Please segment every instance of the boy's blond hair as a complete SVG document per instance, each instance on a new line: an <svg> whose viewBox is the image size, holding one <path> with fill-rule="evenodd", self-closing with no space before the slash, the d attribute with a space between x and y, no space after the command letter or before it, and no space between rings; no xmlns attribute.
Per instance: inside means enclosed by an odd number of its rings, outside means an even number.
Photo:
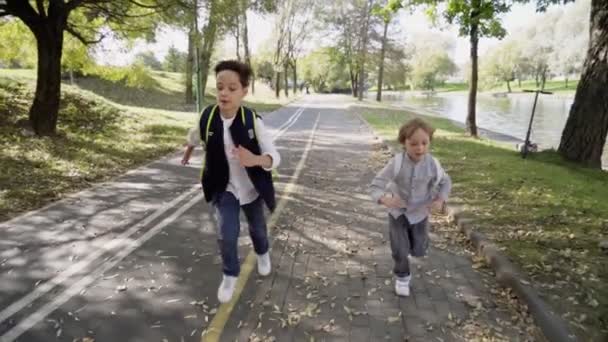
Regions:
<svg viewBox="0 0 608 342"><path fill-rule="evenodd" d="M425 121L419 118L415 118L408 121L400 127L398 135L398 141L401 145L405 145L405 141L411 137L419 128L426 132L429 136L430 140L432 140L435 129L431 125Z"/></svg>

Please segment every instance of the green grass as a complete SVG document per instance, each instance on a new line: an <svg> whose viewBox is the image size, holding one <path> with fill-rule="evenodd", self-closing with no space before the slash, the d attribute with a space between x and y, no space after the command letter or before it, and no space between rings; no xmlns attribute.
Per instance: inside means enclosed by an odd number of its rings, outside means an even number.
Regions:
<svg viewBox="0 0 608 342"><path fill-rule="evenodd" d="M562 93L566 94L570 93L574 94L579 80L569 80L568 84L568 88L566 88L565 81L558 81L548 80L545 85L545 90L548 91L558 93ZM520 88L517 81L511 83L511 88L513 92L520 92L526 89L530 90L534 90L538 88L534 80L522 81ZM482 89L482 91L487 92L507 92L508 90L507 86L505 82L493 86L486 89Z"/></svg>
<svg viewBox="0 0 608 342"><path fill-rule="evenodd" d="M185 104L185 95L184 74L158 71L150 71L150 74L159 85L151 89L142 89L131 87L95 76L80 77L75 79L77 88L89 91L106 99L118 106L145 108L172 111L195 111L195 104ZM272 90L264 84L256 82L256 93L245 98L244 104L255 109L259 112L271 112L294 100L293 96L286 99L282 93L280 98L276 99ZM36 70L24 69L0 69L0 79L16 81L28 84L33 87L36 79ZM207 83L207 89L203 104L206 105L215 103L215 78L210 76ZM69 84L69 80L64 80L64 84Z"/></svg>
<svg viewBox="0 0 608 342"><path fill-rule="evenodd" d="M37 76L35 70L27 69L0 69L0 77L4 79L16 80L21 81L35 81Z"/></svg>
<svg viewBox="0 0 608 342"><path fill-rule="evenodd" d="M561 159L557 153L550 151L530 155L525 161L514 151L492 142L466 137L462 130L446 120L426 117L437 129L432 148L433 154L439 158L454 182L453 196L456 202L463 203L478 223L475 227L504 249L507 255L526 272L544 296L572 325L582 340L601 340L608 332L608 263L608 255L599 249L598 242L608 235L608 173L579 166ZM417 114L410 112L360 107L354 110L360 111L378 133L389 141L394 141L399 126L406 120Z"/></svg>
<svg viewBox="0 0 608 342"><path fill-rule="evenodd" d="M468 84L466 83L445 83L444 85L440 86L435 89L438 92L443 92L462 91L468 91Z"/></svg>
<svg viewBox="0 0 608 342"><path fill-rule="evenodd" d="M67 86L63 93L58 125L58 134L53 137L36 138L25 133L28 126L27 115L33 92L30 86L13 81L0 82L0 195L0 222L19 213L39 207L68 193L88 187L92 183L120 174L131 168L176 150L183 143L185 134L195 117L193 113L167 112L156 112L145 109L137 110L120 109L104 100Z"/></svg>
<svg viewBox="0 0 608 342"><path fill-rule="evenodd" d="M198 119L193 105L184 104L182 74L157 72L150 73L157 83L155 88L145 90L94 77L78 78L74 87L66 80L62 86L62 96L57 136L40 138L29 136L27 114L32 101L35 87L35 70L0 70L0 221L39 207L72 192L88 187L93 183L121 174L132 168L176 150L184 143L186 131ZM282 106L282 102L258 96L245 103L260 112L273 111ZM214 89L210 89L204 104L214 103Z"/></svg>

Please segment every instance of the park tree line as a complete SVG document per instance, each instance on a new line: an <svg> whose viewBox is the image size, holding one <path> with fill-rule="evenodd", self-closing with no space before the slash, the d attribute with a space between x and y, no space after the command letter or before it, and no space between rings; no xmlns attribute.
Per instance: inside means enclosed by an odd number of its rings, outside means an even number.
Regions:
<svg viewBox="0 0 608 342"><path fill-rule="evenodd" d="M180 29L188 35L187 53L171 48L162 62L149 51L137 55L138 62L150 68L185 73L185 100L188 104L205 95L205 86L214 55L223 39L233 39L236 57L253 66L255 79L271 83L277 97L300 91L304 85L318 91L344 91L361 100L368 91L375 90L377 100L382 100L382 90L410 87L431 89L458 70L449 55L451 41L419 36L406 43L398 38L401 29L396 19L400 12L423 7L433 21L442 20L458 27L459 34L470 41L470 61L465 70L469 91L467 131L477 137L476 98L480 83L505 82L510 89L512 82L533 78L541 89L549 76L562 75L565 82L580 75L574 102L559 147L560 153L569 159L598 167L608 131L608 58L604 52L608 47L608 1L590 0L590 10L580 6L569 6L568 13L550 8L536 24L509 36L501 24L501 16L509 11L512 3L530 1L476 0L302 0L164 0L125 0L105 1L83 0L54 0L42 1L0 0L0 35L30 34L32 43L10 48L6 39L0 39L0 60L16 62L37 68L37 85L29 116L32 129L39 135L52 135L56 130L62 73L81 70L91 63L90 48L110 33L126 40L145 39L151 41L162 25ZM253 57L249 40L253 30L249 27L247 18L252 12L274 17L274 33L265 51ZM506 38L503 42L480 60L477 49L482 38ZM529 0L536 4L540 12L546 11L550 4L563 4L569 0ZM588 11L585 21L574 20L573 11ZM320 36L323 44L311 47L311 38ZM579 39L586 30L588 39ZM255 80L251 89L255 93Z"/></svg>
<svg viewBox="0 0 608 342"><path fill-rule="evenodd" d="M466 122L467 130L474 137L478 137L476 107L480 73L479 41L485 38L503 39L507 34L500 19L515 2L536 4L538 12L544 13L539 20L515 34L490 53L481 74L484 78L511 82L533 77L539 89L543 89L548 76L561 75L566 83L572 77L580 78L570 112L558 150L565 158L599 168L608 130L608 56L605 52L608 48L608 2L600 0L581 1L577 6L568 6L568 13L550 7L550 5L573 2L568 0L523 0L515 1L493 0L392 0L384 1L344 0L333 2L334 6L326 6L323 11L327 16L318 15L335 43L309 54L311 69L303 73L315 87L340 87L349 82L352 95L361 99L365 84L373 84L365 78L376 77L377 100L381 100L381 93L384 83L384 67L387 62L386 49L392 44L399 44L383 34L385 27L389 27L392 15L400 11L423 7L433 21L442 20L457 27L460 36L468 38L470 45L470 59L467 67L468 105ZM405 53L403 58L389 58L389 64L402 64L401 69L410 73L411 85L422 88L430 88L455 72L456 67L445 52L450 45L437 39L428 39L409 47L397 48ZM374 41L379 42L374 50ZM314 70L319 66L325 70ZM320 63L314 62L319 57Z"/></svg>

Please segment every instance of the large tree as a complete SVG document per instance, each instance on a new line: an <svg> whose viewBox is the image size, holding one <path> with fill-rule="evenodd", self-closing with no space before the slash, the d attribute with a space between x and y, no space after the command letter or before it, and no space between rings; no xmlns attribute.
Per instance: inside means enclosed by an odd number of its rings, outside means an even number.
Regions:
<svg viewBox="0 0 608 342"><path fill-rule="evenodd" d="M148 33L153 32L155 21L146 19L171 5L166 1L140 0L115 0L111 1L91 0L38 0L34 1L14 0L0 0L0 17L13 16L19 18L29 29L35 37L38 55L37 66L37 81L34 100L29 112L29 119L32 127L37 135L53 135L56 131L60 99L61 77L61 63L64 46L64 33L67 32L86 45L98 42L104 37L99 34L100 25L98 20L103 20L102 24L107 27L115 28L122 27L131 35ZM92 18L97 18L97 20L88 20Z"/></svg>
<svg viewBox="0 0 608 342"><path fill-rule="evenodd" d="M373 32L379 27L380 17L372 15L374 1L366 0L336 0L327 4L316 16L319 22L320 28L324 35L334 42L333 46L337 48L343 57L348 70L351 86L351 90L353 97L359 97L363 91L364 77L366 73L364 65L373 51L370 45L374 43L371 38L383 35Z"/></svg>
<svg viewBox="0 0 608 342"><path fill-rule="evenodd" d="M444 14L445 19L450 23L456 23L459 28L459 35L468 37L470 42L471 74L469 85L468 112L466 121L467 131L473 136L477 136L476 113L476 102L478 86L478 49L479 39L483 37L491 37L502 38L506 33L500 22L499 16L504 12L508 11L509 7L506 0L414 0L406 3L430 4L433 14L439 2L443 2L447 5ZM391 9L395 10L404 6L401 0L391 0L388 5Z"/></svg>
<svg viewBox="0 0 608 342"><path fill-rule="evenodd" d="M574 101L565 127L563 131L558 152L568 159L594 167L600 168L602 155L608 132L608 73L608 14L608 0L591 0L589 43L581 77L577 87ZM538 11L544 11L551 4L567 3L574 0L515 0L519 2L536 2ZM396 9L403 5L401 0L390 0L388 7Z"/></svg>
<svg viewBox="0 0 608 342"><path fill-rule="evenodd" d="M468 107L466 123L468 132L473 136L477 136L476 111L476 102L478 87L478 46L480 37L495 37L500 38L504 37L506 33L500 22L498 16L509 9L505 1L499 0L447 0L447 9L445 15L448 22L459 24L459 32L461 36L468 36L470 43L471 75L469 84Z"/></svg>
<svg viewBox="0 0 608 342"><path fill-rule="evenodd" d="M188 104L194 104L193 79L193 74L195 66L195 53L200 45L200 34L198 28L198 19L203 0L171 0L176 3L161 13L161 21L165 24L178 29L187 33L188 43L188 49L185 64L183 68L185 72L185 102Z"/></svg>
<svg viewBox="0 0 608 342"><path fill-rule="evenodd" d="M608 0L591 0L589 35L589 44L587 49L581 77L577 87L573 104L563 132L558 150L561 155L568 159L596 168L601 168L602 164L601 158L608 133L608 76L608 27ZM537 10L544 11L551 4L557 4L570 2L574 0L517 0L521 2L528 2L532 1L537 3Z"/></svg>
<svg viewBox="0 0 608 342"><path fill-rule="evenodd" d="M608 132L608 14L608 0L592 0L590 19L590 39L582 74L578 84L573 104L560 141L559 152L568 159L586 164L593 167L601 168L601 159Z"/></svg>
<svg viewBox="0 0 608 342"><path fill-rule="evenodd" d="M367 52L367 48L369 41L369 33L370 23L372 18L373 0L368 0L365 4L361 17L363 18L363 22L361 26L361 31L360 35L361 39L361 47L359 50L359 57L358 55L360 69L359 67L358 88L358 100L362 102L365 85L365 68Z"/></svg>
<svg viewBox="0 0 608 342"><path fill-rule="evenodd" d="M301 52L303 42L308 37L310 32L309 24L315 9L316 1L312 0L297 1L295 0L288 0L284 2L279 2L277 9L277 19L275 25L275 33L276 41L273 56L273 61L275 72L275 97L280 97L281 80L284 80L284 91L286 96L288 96L288 80L290 67L293 73L294 84L297 84L296 60Z"/></svg>
<svg viewBox="0 0 608 342"><path fill-rule="evenodd" d="M377 82L377 88L376 101L380 102L382 98L382 93L384 74L385 59L386 51L388 43L388 29L394 14L390 10L385 7L380 7L377 3L374 7L373 12L374 14L382 19L383 25L383 33L381 43L381 50L380 55Z"/></svg>

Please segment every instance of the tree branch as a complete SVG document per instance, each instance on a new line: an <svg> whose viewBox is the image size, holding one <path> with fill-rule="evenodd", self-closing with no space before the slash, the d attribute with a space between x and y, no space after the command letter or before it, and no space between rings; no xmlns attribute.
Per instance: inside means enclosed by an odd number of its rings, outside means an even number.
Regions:
<svg viewBox="0 0 608 342"><path fill-rule="evenodd" d="M97 16L102 15L115 20L120 21L124 21L128 18L143 18L151 16L157 14L157 12L151 11L141 14L130 14L126 9L122 12L114 11L116 10L108 9L107 7L95 2L86 2L83 7L95 12Z"/></svg>
<svg viewBox="0 0 608 342"><path fill-rule="evenodd" d="M84 0L70 0L66 5L67 10L70 11L76 8L81 5L86 1Z"/></svg>
<svg viewBox="0 0 608 342"><path fill-rule="evenodd" d="M4 12L19 18L34 32L40 17L28 1L16 0L5 0L2 5Z"/></svg>
<svg viewBox="0 0 608 342"><path fill-rule="evenodd" d="M44 6L44 1L42 0L36 0L36 4L38 12L38 13L42 18L46 18L46 12Z"/></svg>
<svg viewBox="0 0 608 342"><path fill-rule="evenodd" d="M163 5L156 3L156 5L148 5L140 3L134 0L129 0L129 2L139 7L148 9L152 9L165 8ZM171 5L167 6L170 7L170 6Z"/></svg>
<svg viewBox="0 0 608 342"><path fill-rule="evenodd" d="M100 35L99 39L95 40L89 40L84 37L78 32L70 25L68 25L70 24L66 25L66 31L70 33L73 36L80 41L85 45L90 45L98 43L102 41L105 37L104 33Z"/></svg>

